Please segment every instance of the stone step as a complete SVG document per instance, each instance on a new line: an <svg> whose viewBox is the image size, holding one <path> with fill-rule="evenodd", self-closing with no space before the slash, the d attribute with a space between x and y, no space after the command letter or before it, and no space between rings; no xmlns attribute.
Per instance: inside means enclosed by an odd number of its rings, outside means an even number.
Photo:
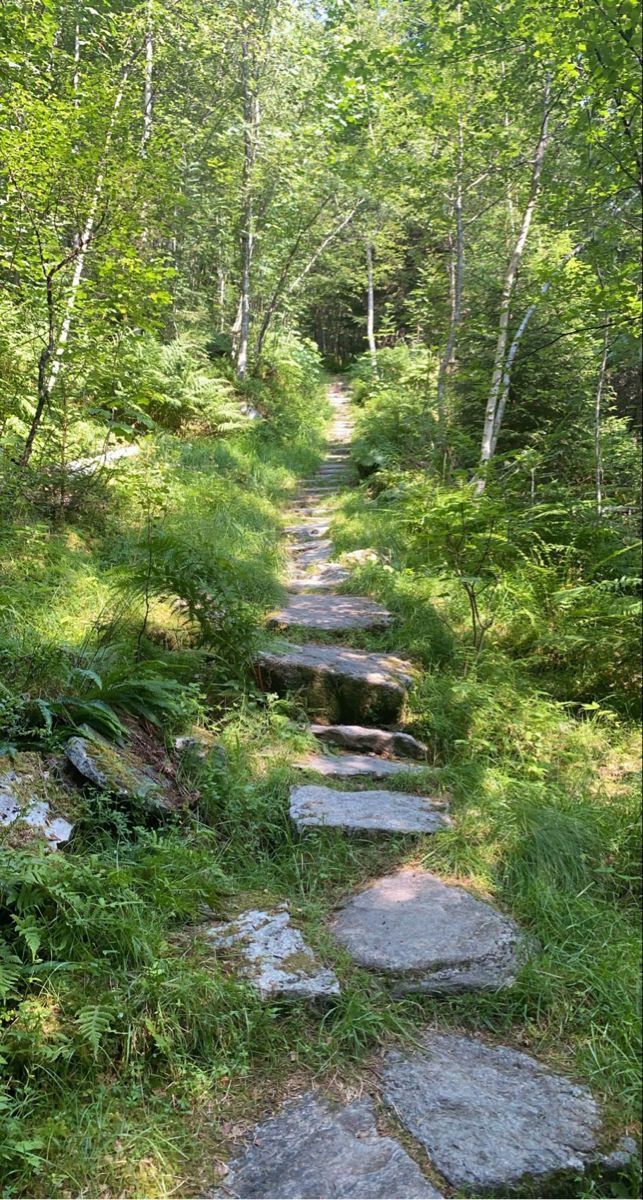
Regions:
<svg viewBox="0 0 643 1200"><path fill-rule="evenodd" d="M302 627L327 631L374 630L386 628L393 620L389 613L374 602L365 597L330 595L314 596L294 595L289 597L285 607L271 616L267 624L272 627Z"/></svg>
<svg viewBox="0 0 643 1200"><path fill-rule="evenodd" d="M321 519L317 522L301 523L288 526L284 529L286 534L293 535L304 541L322 537L328 532L331 523L330 519Z"/></svg>
<svg viewBox="0 0 643 1200"><path fill-rule="evenodd" d="M297 543L288 547L289 552L295 560L295 566L299 569L329 561L333 548L333 543L328 539L312 539L305 542Z"/></svg>
<svg viewBox="0 0 643 1200"><path fill-rule="evenodd" d="M408 774L425 771L424 767L418 764L384 758L369 754L360 754L342 753L333 755L309 753L296 760L293 765L304 770L314 771L329 778L338 779L356 777L382 778L402 773Z"/></svg>
<svg viewBox="0 0 643 1200"><path fill-rule="evenodd" d="M426 871L405 868L382 878L348 900L331 925L335 936L360 966L383 973L394 980L397 994L410 992L442 994L495 989L512 984L527 955L526 941L513 921L459 886L448 884Z"/></svg>
<svg viewBox="0 0 643 1200"><path fill-rule="evenodd" d="M353 1198L368 1197L372 1200L440 1198L441 1194L429 1182L398 1141L378 1133L373 1102L366 1096L345 1106L330 1103L320 1092L309 1092L284 1105L278 1114L263 1121L254 1128L229 1165L224 1187L214 1193L215 1197L238 1197L242 1200L273 1200L277 1197Z"/></svg>
<svg viewBox="0 0 643 1200"><path fill-rule="evenodd" d="M378 724L398 724L402 716L407 691L413 681L415 673L413 665L392 655L363 652L344 647L309 643L302 646L286 644L279 650L263 651L256 655L255 663L261 685L267 690L280 693L306 688L309 711L328 717L333 722L368 720Z"/></svg>
<svg viewBox="0 0 643 1200"><path fill-rule="evenodd" d="M428 747L410 735L399 731L390 731L355 725L329 725L313 724L309 731L320 740L352 751L419 759L425 758L428 753Z"/></svg>
<svg viewBox="0 0 643 1200"><path fill-rule="evenodd" d="M389 1050L384 1063L384 1099L409 1134L425 1149L433 1166L457 1193L478 1196L490 1193L504 1196L528 1185L530 1194L561 1194L550 1189L536 1193L533 1184L568 1173L575 1177L594 1164L613 1169L627 1164L628 1153L637 1150L631 1139L623 1139L620 1150L608 1157L599 1152L602 1119L599 1107L587 1088L550 1071L533 1057L504 1045L493 1047L476 1038L450 1033L428 1032L419 1051Z"/></svg>
<svg viewBox="0 0 643 1200"><path fill-rule="evenodd" d="M333 592L337 585L346 581L350 577L350 572L336 563L321 563L315 573L288 576L288 590L295 593L302 593L321 592L326 593Z"/></svg>
<svg viewBox="0 0 643 1200"><path fill-rule="evenodd" d="M290 790L290 816L298 829L339 827L348 831L367 831L415 833L434 833L451 825L451 820L445 813L445 802L411 794L378 790L348 792L321 786L299 786Z"/></svg>
<svg viewBox="0 0 643 1200"><path fill-rule="evenodd" d="M321 965L304 940L300 931L292 926L286 905L271 911L249 910L233 920L211 925L204 930L208 942L217 950L234 950L240 956L242 976L248 979L264 1000L278 996L292 999L321 1000L339 995L339 984L334 973Z"/></svg>

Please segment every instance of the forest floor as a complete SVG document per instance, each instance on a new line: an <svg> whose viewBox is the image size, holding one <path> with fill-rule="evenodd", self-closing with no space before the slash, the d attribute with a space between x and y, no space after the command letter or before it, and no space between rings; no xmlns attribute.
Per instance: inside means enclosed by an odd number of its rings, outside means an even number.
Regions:
<svg viewBox="0 0 643 1200"><path fill-rule="evenodd" d="M196 731L210 725L217 743L203 761L187 758L179 769L180 786L199 799L189 821L109 841L97 836L88 856L60 854L47 879L31 883L48 894L37 902L55 926L82 912L93 956L111 955L110 978L79 974L107 1018L69 1077L62 1068L72 1040L61 1018L66 1006L82 1012L72 977L31 996L30 1009L13 1028L10 1053L24 1055L28 1074L15 1115L27 1143L20 1170L11 1174L8 1195L195 1195L235 1186L230 1166L256 1124L311 1089L344 1105L371 1096L380 1135L396 1138L404 1158L419 1165L425 1187L477 1195L475 1187L433 1167L416 1133L381 1103L383 1056L394 1045L418 1051L427 1030L460 1034L534 1056L549 1069L589 1087L603 1107L605 1146L637 1130L637 1031L638 927L631 891L637 864L627 854L635 806L638 741L630 725L572 718L565 706L534 687L506 655L497 652L464 673L432 582L415 577L391 552L391 514L361 488L324 480L321 471L288 514L276 515L284 479L264 501L240 491L236 501L260 512L246 548L248 569L254 571L268 547L275 570L286 566L277 542L282 526L315 524L313 536L294 533L298 576L319 577L334 559L348 575L329 594L372 596L395 617L385 627L347 632L298 628L287 642L412 659L419 671L404 714L404 730L429 746L418 773L401 772L373 786L388 792L445 799L453 824L437 833L369 832L330 828L296 830L289 813L289 795L299 785L337 786L339 780L297 767L296 760L321 748L308 729L309 716L328 718L323 701L288 694L261 669L257 686L235 692L214 719L204 706L193 714ZM447 995L395 995L383 973L366 969L330 933L329 924L354 892L404 866L433 873L447 886L463 886L526 933L535 950L514 985ZM335 973L341 993L321 1008L279 992L262 998L244 974L242 947L214 955L209 928L249 910L272 911L284 904L320 963ZM635 1196L637 1184L629 1167L607 1177L599 1165L573 1169L562 1147L554 1183L514 1182L519 1195ZM261 639L260 655L284 655L283 627ZM323 453L321 447L301 454L298 474L311 476ZM56 947L60 959L85 961L71 935ZM64 873L77 899L57 909L55 897ZM199 507L211 503L212 479L205 475L194 494ZM340 782L343 793L370 790L363 776ZM343 702L335 713L345 723L361 716ZM287 964L296 977L308 967L298 955ZM25 1046L39 1030L39 1050ZM365 1141L384 1145L372 1128ZM497 1179L485 1190L504 1195ZM372 551L350 561L353 550Z"/></svg>

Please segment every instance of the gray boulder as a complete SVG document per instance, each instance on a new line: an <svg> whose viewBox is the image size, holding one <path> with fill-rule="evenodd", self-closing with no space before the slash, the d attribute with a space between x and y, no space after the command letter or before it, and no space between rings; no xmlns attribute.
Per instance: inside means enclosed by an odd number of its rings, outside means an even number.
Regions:
<svg viewBox="0 0 643 1200"><path fill-rule="evenodd" d="M303 786L290 789L290 816L299 829L333 827L353 831L420 833L433 833L450 826L452 822L444 811L445 803L425 797L402 793L377 790L348 792L320 786Z"/></svg>
<svg viewBox="0 0 643 1200"><path fill-rule="evenodd" d="M238 953L242 963L241 974L250 981L263 999L279 996L292 999L323 1000L339 995L340 990L338 980L332 971L323 967L305 942L300 931L292 926L286 905L272 911L250 910L231 921L213 924L205 929L206 938L216 950L235 949Z"/></svg>
<svg viewBox="0 0 643 1200"><path fill-rule="evenodd" d="M461 887L445 883L429 872L405 868L382 878L348 900L332 923L334 935L360 966L392 976L398 993L414 992L435 994L494 989L512 984L526 955L525 941L514 922Z"/></svg>
<svg viewBox="0 0 643 1200"><path fill-rule="evenodd" d="M422 759L428 754L428 747L409 734L397 731L390 731L355 725L330 725L312 724L309 731L321 741L326 742L360 753L368 753Z"/></svg>
<svg viewBox="0 0 643 1200"><path fill-rule="evenodd" d="M167 784L157 773L142 763L134 753L126 748L114 746L96 734L90 736L69 738L65 750L68 761L85 782L96 788L122 800L136 800L151 811L171 809L172 805L167 795Z"/></svg>
<svg viewBox="0 0 643 1200"><path fill-rule="evenodd" d="M596 1147L601 1123L599 1108L588 1089L554 1073L528 1055L505 1046L491 1047L474 1038L437 1032L426 1034L422 1051L406 1053L391 1050L385 1059L384 1098L404 1127L424 1147L432 1162L453 1188L477 1195L487 1191L501 1191L566 1172L581 1173L590 1162L601 1160Z"/></svg>
<svg viewBox="0 0 643 1200"><path fill-rule="evenodd" d="M259 652L255 661L260 684L267 690L281 693L305 688L309 711L327 716L334 721L366 719L385 724L396 724L400 719L404 708L407 691L414 677L414 670L411 664L392 655L368 653L343 647L310 643L300 646L285 643L281 649Z"/></svg>
<svg viewBox="0 0 643 1200"><path fill-rule="evenodd" d="M265 1120L253 1130L246 1148L231 1162L224 1189L217 1192L217 1196L290 1200L331 1200L386 1200L424 1198L439 1198L441 1194L432 1186L397 1140L378 1134L372 1102L365 1098L341 1108L332 1105L319 1093L311 1092L285 1106L277 1116Z"/></svg>

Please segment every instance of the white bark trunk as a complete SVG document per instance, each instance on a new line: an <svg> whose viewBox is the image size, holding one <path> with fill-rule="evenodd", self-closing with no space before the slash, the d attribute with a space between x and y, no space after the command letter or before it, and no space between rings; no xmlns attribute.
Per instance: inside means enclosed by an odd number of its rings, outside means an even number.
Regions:
<svg viewBox="0 0 643 1200"><path fill-rule="evenodd" d="M78 109L79 103L79 98L78 94L79 90L80 72L80 53L81 47L80 26L77 22L75 26L74 45L74 61L73 84L73 100L74 108Z"/></svg>
<svg viewBox="0 0 643 1200"><path fill-rule="evenodd" d="M238 332L236 345L235 364L237 378L244 379L247 373L251 309L251 272L254 244L253 170L256 158L259 121L259 104L251 74L249 46L247 40L242 47L242 70L244 129L244 155L242 187L241 275L238 318Z"/></svg>
<svg viewBox="0 0 643 1200"><path fill-rule="evenodd" d="M326 248L352 220L359 208L363 206L364 201L360 201L340 223L325 237L304 268L286 290L287 295L294 291L303 281Z"/></svg>
<svg viewBox="0 0 643 1200"><path fill-rule="evenodd" d="M375 338L375 316L374 293L373 250L371 242L367 238L366 245L367 283L367 340L372 368L376 376L378 374L377 349Z"/></svg>
<svg viewBox="0 0 643 1200"><path fill-rule="evenodd" d="M463 222L463 176L464 154L463 122L460 114L458 121L458 150L456 180L456 191L454 204L455 226L455 246L452 252L450 289L451 297L451 310L448 337L442 358L439 365L437 384L437 405L441 439L444 443L446 423L446 384L449 367L453 359L461 320L465 253Z"/></svg>
<svg viewBox="0 0 643 1200"><path fill-rule="evenodd" d="M524 252L540 188L541 175L549 138L548 132L551 90L551 77L547 75L544 94L543 115L533 163L529 197L523 216L519 233L511 257L505 278L500 305L499 327L490 388L486 409L481 448L481 463L484 468L493 455L493 436L497 421L497 409L503 377L507 348L511 305L518 273ZM478 480L478 491L484 490L484 480Z"/></svg>
<svg viewBox="0 0 643 1200"><path fill-rule="evenodd" d="M152 23L151 0L148 0L146 22L147 27L144 42L144 89L143 112L143 128L141 142L141 152L144 157L146 153L146 147L152 132L153 112L153 105L154 101L153 90L154 56L154 45Z"/></svg>
<svg viewBox="0 0 643 1200"><path fill-rule="evenodd" d="M595 402L595 426L594 430L595 460L596 502L598 516L602 515L603 507L603 465L602 442L602 402L605 385L609 347L609 319L606 320L603 351L598 380Z"/></svg>
<svg viewBox="0 0 643 1200"><path fill-rule="evenodd" d="M99 204L103 192L105 176L105 165L110 149L117 117L122 100L129 73L129 67L123 71L120 83L113 105L89 210L80 241L80 252L76 258L74 271L50 371L46 385L47 396L51 395L62 367L63 358L69 337L79 288L83 276L87 252L93 236Z"/></svg>

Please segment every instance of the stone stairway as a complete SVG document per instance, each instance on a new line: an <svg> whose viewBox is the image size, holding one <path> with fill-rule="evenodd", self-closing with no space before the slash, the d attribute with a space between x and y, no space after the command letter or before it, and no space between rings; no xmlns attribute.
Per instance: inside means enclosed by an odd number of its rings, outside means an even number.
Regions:
<svg viewBox="0 0 643 1200"><path fill-rule="evenodd" d="M511 1047L490 1045L484 1039L428 1029L414 1050L387 1052L369 1095L350 1103L338 1103L317 1088L270 1114L234 1152L224 1184L214 1195L238 1197L401 1198L496 1194L582 1173L590 1166L622 1168L633 1151L629 1143L607 1156L600 1152L602 1115L590 1092ZM453 824L445 798L370 788L367 782L395 775L421 783L427 747L399 728L416 670L403 656L352 649L343 641L287 641L256 655L258 684L271 692L301 694L312 722L310 731L326 749L300 757L294 765L326 780L291 788L289 814L302 838L320 827L385 837L395 834L439 836ZM346 899L328 928L339 947L395 995L414 993L436 996L508 988L536 948L511 918L463 888L423 870L406 867L385 875ZM268 620L274 630L317 632L344 638L353 630L377 630L391 625L391 615L367 597L343 596L334 591L350 572L334 559L329 532L334 494L353 480L349 456L351 424L347 395L338 384L329 391L335 414L327 456L316 477L304 486L287 525L291 564L286 605ZM285 906L271 912L251 911L209 928L210 941L219 950L234 946L242 972L265 998L280 996L327 1004L340 994L338 977L308 948ZM367 785L356 790L341 788L347 777Z"/></svg>

